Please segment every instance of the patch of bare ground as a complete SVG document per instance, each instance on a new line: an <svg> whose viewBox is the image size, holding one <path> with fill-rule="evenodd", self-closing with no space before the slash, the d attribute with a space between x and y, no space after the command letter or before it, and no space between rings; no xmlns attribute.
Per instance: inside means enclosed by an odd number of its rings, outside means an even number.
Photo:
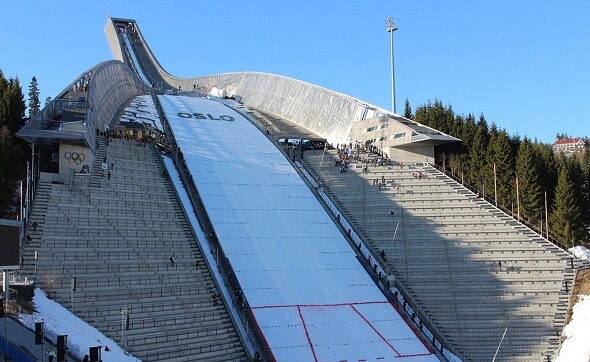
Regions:
<svg viewBox="0 0 590 362"><path fill-rule="evenodd" d="M578 272L576 278L574 287L572 291L570 300L570 304L568 308L568 312L566 318L566 325L571 319L573 305L577 302L579 295L590 295L590 269L586 269L588 270L583 270Z"/></svg>

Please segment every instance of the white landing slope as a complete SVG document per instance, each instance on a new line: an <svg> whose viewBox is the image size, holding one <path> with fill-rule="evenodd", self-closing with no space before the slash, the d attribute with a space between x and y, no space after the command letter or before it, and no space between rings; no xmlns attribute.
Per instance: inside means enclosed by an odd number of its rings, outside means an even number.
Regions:
<svg viewBox="0 0 590 362"><path fill-rule="evenodd" d="M437 357L422 343L393 306L386 299L357 260L354 252L305 184L283 156L261 132L238 113L223 105L208 99L159 95L161 104L203 200L222 246L233 267L256 320L277 361L438 361Z"/></svg>

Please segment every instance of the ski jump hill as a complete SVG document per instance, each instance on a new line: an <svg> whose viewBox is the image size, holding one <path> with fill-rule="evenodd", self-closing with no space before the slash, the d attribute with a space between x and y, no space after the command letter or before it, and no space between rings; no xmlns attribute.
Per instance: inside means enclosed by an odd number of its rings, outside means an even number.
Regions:
<svg viewBox="0 0 590 362"><path fill-rule="evenodd" d="M143 361L239 361L255 359L285 361L481 361L547 361L557 353L576 266L569 254L475 195L433 167L435 146L460 140L357 99L298 80L265 73L239 72L180 79L167 73L154 57L135 20L109 17L104 31L116 60L100 63L77 78L16 135L36 146L38 168L33 207L27 221L38 225L24 247L22 272L79 316ZM353 161L347 170L334 167L339 155L325 143L347 145L352 153L357 146L370 144L394 161L362 173L360 161ZM367 153L366 160L377 161L375 154ZM377 189L373 179L384 180Z"/></svg>

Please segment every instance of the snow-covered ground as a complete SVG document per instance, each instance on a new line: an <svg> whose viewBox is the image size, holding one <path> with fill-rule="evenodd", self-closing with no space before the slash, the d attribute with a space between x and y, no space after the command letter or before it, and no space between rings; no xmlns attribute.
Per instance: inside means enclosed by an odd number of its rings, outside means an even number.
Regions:
<svg viewBox="0 0 590 362"><path fill-rule="evenodd" d="M583 246L576 246L574 247L569 249L569 250L576 258L581 260L590 261L590 250L587 248Z"/></svg>
<svg viewBox="0 0 590 362"><path fill-rule="evenodd" d="M555 362L590 362L590 295L579 295L573 307L573 312L571 320L565 328L563 334L565 337L558 357ZM590 261L590 250L583 246L576 246L568 250L577 258L581 260Z"/></svg>
<svg viewBox="0 0 590 362"><path fill-rule="evenodd" d="M58 335L68 335L68 347L71 354L82 360L84 356L89 353L89 347L93 347L102 346L102 360L106 362L112 361L125 362L139 361L139 359L127 354L112 340L106 337L96 329L74 315L64 307L52 300L48 299L42 290L37 288L33 298L33 302L36 312L30 315L24 314L19 314L19 319L23 325L32 330L34 330L36 322L45 322L45 333L46 337L55 342Z"/></svg>
<svg viewBox="0 0 590 362"><path fill-rule="evenodd" d="M555 362L590 362L590 295L582 295L574 306L572 318L564 330L564 334L566 338L563 342L559 355Z"/></svg>

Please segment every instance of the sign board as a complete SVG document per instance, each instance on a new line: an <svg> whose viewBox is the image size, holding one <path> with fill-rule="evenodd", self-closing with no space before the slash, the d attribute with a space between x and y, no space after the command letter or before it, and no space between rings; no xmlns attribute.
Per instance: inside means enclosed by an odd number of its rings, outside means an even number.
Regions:
<svg viewBox="0 0 590 362"><path fill-rule="evenodd" d="M21 236L22 222L13 220L4 219L0 219L0 269L18 269L20 264L19 255L20 257L20 240Z"/></svg>

